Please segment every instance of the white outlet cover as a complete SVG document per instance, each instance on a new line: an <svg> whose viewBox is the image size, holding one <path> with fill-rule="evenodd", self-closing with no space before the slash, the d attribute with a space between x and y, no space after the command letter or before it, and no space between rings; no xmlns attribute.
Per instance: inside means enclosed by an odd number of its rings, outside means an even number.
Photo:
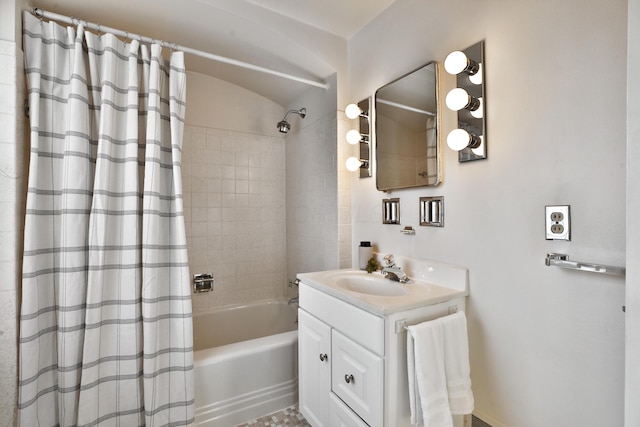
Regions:
<svg viewBox="0 0 640 427"><path fill-rule="evenodd" d="M570 205L552 205L545 207L545 226L546 240L562 240L569 241L571 240L570 213ZM551 218L555 212L561 213L563 218L559 221L553 221ZM555 225L562 225L562 232L553 232L551 227Z"/></svg>

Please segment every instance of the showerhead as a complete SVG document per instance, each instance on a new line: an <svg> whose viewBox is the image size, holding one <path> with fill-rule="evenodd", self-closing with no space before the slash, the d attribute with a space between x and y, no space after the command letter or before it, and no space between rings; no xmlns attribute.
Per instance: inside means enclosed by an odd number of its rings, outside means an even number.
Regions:
<svg viewBox="0 0 640 427"><path fill-rule="evenodd" d="M283 120L277 123L277 129L282 133L286 133L290 130L291 126L288 122L283 119Z"/></svg>
<svg viewBox="0 0 640 427"><path fill-rule="evenodd" d="M291 113L299 114L301 118L304 119L306 115L306 108L302 108L299 110L289 110L281 121L277 123L277 129L282 133L287 133L291 129L291 125L286 121L287 116Z"/></svg>

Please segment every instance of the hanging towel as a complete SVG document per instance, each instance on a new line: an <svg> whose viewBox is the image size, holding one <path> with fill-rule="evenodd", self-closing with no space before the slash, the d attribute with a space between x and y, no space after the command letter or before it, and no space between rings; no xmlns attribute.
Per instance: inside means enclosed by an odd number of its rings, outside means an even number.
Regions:
<svg viewBox="0 0 640 427"><path fill-rule="evenodd" d="M407 338L407 352L409 391L412 424L428 427L453 427L452 414L467 414L473 411L473 398L471 387L466 322L463 311L454 314L409 327Z"/></svg>
<svg viewBox="0 0 640 427"><path fill-rule="evenodd" d="M441 318L444 340L444 349L445 371L450 408L452 414L457 415L470 414L474 408L474 401L471 386L468 343L466 315L462 312L457 313Z"/></svg>

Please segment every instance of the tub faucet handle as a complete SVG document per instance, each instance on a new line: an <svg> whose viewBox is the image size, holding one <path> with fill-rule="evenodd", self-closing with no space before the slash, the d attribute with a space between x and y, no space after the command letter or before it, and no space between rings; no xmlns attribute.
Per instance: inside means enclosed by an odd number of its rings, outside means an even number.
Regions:
<svg viewBox="0 0 640 427"><path fill-rule="evenodd" d="M212 273L199 273L193 275L193 289L194 293L210 292L213 291L214 282L214 278Z"/></svg>
<svg viewBox="0 0 640 427"><path fill-rule="evenodd" d="M295 280L291 281L288 282L288 287L292 288L294 285L299 287L300 279L296 278Z"/></svg>

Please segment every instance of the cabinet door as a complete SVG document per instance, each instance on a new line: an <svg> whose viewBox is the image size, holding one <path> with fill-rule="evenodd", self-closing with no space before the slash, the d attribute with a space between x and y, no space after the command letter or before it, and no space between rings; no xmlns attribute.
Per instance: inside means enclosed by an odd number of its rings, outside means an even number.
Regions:
<svg viewBox="0 0 640 427"><path fill-rule="evenodd" d="M357 344L334 329L332 333L332 390L356 413L368 424L373 427L378 427L382 426L383 404L383 362L382 358Z"/></svg>
<svg viewBox="0 0 640 427"><path fill-rule="evenodd" d="M310 315L303 310L298 309L298 318L299 340L298 344L299 384L299 409L302 414L313 427L324 427L329 426L329 399L331 388L331 333L330 327L316 318Z"/></svg>
<svg viewBox="0 0 640 427"><path fill-rule="evenodd" d="M329 414L331 427L368 427L366 423L359 417L333 393L331 393L330 402L330 409Z"/></svg>

